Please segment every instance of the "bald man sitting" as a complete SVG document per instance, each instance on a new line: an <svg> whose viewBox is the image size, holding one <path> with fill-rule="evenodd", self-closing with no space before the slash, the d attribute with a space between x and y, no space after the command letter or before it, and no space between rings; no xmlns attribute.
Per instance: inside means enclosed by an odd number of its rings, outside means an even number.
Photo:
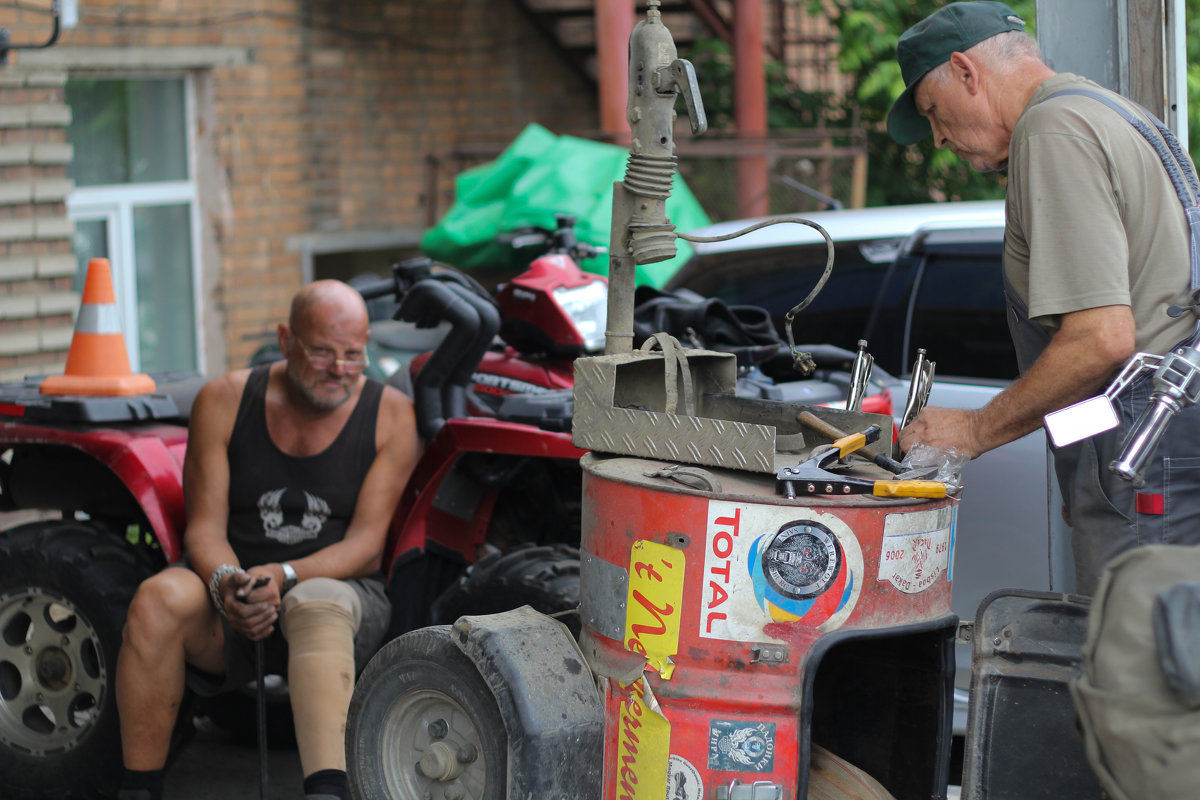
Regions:
<svg viewBox="0 0 1200 800"><path fill-rule="evenodd" d="M379 646L390 618L381 561L389 522L420 451L411 403L401 392L365 377L368 310L357 292L338 281L318 281L303 288L294 298L288 322L277 326L283 361L218 377L201 389L193 406L183 476L187 523L184 540L188 568L169 568L146 580L135 594L127 619L116 679L125 770L120 800L159 800L172 730L186 686L204 695L227 691L255 680L254 641L264 641L266 672L287 675L307 799L346 798L344 730L357 667Z"/></svg>

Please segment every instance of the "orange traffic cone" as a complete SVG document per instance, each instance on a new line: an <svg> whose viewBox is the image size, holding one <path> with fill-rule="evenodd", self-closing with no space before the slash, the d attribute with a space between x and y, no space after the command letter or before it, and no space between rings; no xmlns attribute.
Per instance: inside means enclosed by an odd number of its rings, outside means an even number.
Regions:
<svg viewBox="0 0 1200 800"><path fill-rule="evenodd" d="M63 375L49 376L40 385L40 393L55 395L80 395L125 396L154 393L156 382L146 374L132 374L120 326L109 261L102 258L93 258L89 262L81 304Z"/></svg>

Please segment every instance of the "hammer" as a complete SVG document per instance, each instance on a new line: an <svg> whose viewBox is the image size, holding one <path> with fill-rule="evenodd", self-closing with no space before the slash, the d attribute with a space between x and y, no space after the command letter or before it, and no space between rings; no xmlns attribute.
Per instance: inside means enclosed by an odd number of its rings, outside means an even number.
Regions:
<svg viewBox="0 0 1200 800"><path fill-rule="evenodd" d="M850 435L808 411L801 411L796 418L799 422L836 442L845 438ZM863 445L857 452L879 466L893 474L900 474L906 470L901 463L891 458L870 445Z"/></svg>

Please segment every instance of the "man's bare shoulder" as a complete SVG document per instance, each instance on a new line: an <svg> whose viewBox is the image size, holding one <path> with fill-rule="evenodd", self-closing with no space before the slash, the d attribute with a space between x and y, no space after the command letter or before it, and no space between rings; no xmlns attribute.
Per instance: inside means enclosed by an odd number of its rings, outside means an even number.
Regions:
<svg viewBox="0 0 1200 800"><path fill-rule="evenodd" d="M382 448L386 442L398 439L406 441L415 440L416 434L415 412L412 400L402 392L392 386L384 384L379 407L377 422L377 445Z"/></svg>
<svg viewBox="0 0 1200 800"><path fill-rule="evenodd" d="M203 386L197 396L197 402L204 402L210 404L225 405L231 401L235 404L239 402L250 374L251 369L240 369L212 378Z"/></svg>
<svg viewBox="0 0 1200 800"><path fill-rule="evenodd" d="M190 426L193 430L202 429L209 431L223 430L228 433L231 429L250 373L250 369L241 369L218 376L207 382L198 392L192 409Z"/></svg>
<svg viewBox="0 0 1200 800"><path fill-rule="evenodd" d="M415 415L413 401L404 393L392 386L384 384L380 402L379 418L381 422L398 423L411 423L415 421Z"/></svg>

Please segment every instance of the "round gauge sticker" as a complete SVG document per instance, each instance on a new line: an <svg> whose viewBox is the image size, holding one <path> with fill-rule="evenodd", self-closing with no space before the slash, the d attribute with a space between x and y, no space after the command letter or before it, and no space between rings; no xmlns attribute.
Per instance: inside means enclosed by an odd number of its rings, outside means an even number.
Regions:
<svg viewBox="0 0 1200 800"><path fill-rule="evenodd" d="M836 537L828 528L817 521L793 521L781 528L763 554L763 571L769 585L785 597L796 600L811 598L823 593L837 577L841 569L842 553Z"/></svg>

